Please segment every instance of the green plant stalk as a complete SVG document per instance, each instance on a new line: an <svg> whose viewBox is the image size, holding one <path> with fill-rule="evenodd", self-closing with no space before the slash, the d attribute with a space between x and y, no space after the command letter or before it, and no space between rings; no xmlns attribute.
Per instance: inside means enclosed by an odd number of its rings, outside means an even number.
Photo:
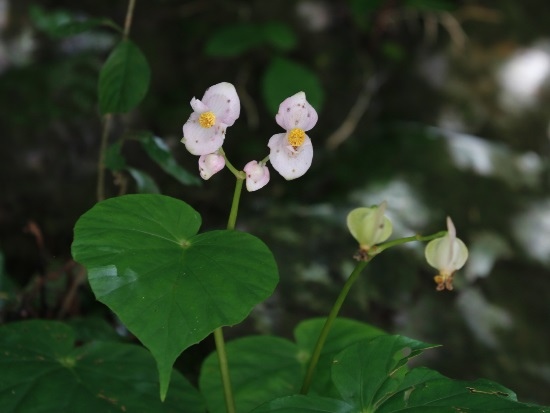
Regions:
<svg viewBox="0 0 550 413"><path fill-rule="evenodd" d="M228 363L223 333L222 329L223 328L219 327L214 330L214 336L217 353L224 392L225 401L227 413L235 413L235 404L232 389L231 381L229 373Z"/></svg>
<svg viewBox="0 0 550 413"><path fill-rule="evenodd" d="M222 328L218 327L214 332L215 343L217 352L225 399L227 413L235 413L235 405L229 371L226 351ZM236 171L236 182L235 189L227 225L227 229L232 230L235 228L239 204L244 178L242 171Z"/></svg>
<svg viewBox="0 0 550 413"><path fill-rule="evenodd" d="M129 0L125 22L123 36L126 40L129 36L131 26L132 22L135 5L136 0Z"/></svg>
<svg viewBox="0 0 550 413"><path fill-rule="evenodd" d="M105 198L105 154L106 152L112 116L111 114L106 114L103 120L103 124L98 165L98 176L96 194L97 202L102 202Z"/></svg>
<svg viewBox="0 0 550 413"><path fill-rule="evenodd" d="M403 244L414 241L424 241L422 242L430 241L434 239L444 237L447 233L447 231L441 231L427 236L422 236L418 234L413 236L407 237L402 238L380 244L374 247L373 246L372 255L375 255L385 250L394 246Z"/></svg>
<svg viewBox="0 0 550 413"><path fill-rule="evenodd" d="M386 242L372 247L369 252L368 261L359 261L347 280L329 314L319 336L306 373L301 390L301 394L307 394L310 387L314 372L319 359L326 340L334 322L346 298L349 291L361 272L366 266L371 259L386 249L409 242L416 241L429 241L446 235L447 231L441 231L432 235L424 236L416 235Z"/></svg>
<svg viewBox="0 0 550 413"><path fill-rule="evenodd" d="M363 269L365 268L369 261L359 261L344 285L335 303L332 308L322 329L313 352L300 393L303 394L307 394L313 377L314 372L326 340L331 329L332 325L340 310L351 287L354 283Z"/></svg>

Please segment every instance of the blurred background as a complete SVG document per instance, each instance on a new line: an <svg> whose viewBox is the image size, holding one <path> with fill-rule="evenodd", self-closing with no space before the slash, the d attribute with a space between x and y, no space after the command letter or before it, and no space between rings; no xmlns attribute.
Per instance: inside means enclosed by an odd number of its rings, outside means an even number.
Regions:
<svg viewBox="0 0 550 413"><path fill-rule="evenodd" d="M426 353L422 362L456 379L490 378L516 391L521 401L550 404L550 146L550 14L545 0L332 0L231 1L227 0L137 0L131 34L151 66L151 88L139 108L114 119L110 142L135 131L149 131L160 138L181 166L198 178L197 160L180 144L182 126L191 112L189 101L211 85L225 80L236 85L242 103L241 117L228 132L224 147L231 162L241 168L249 161L266 157L268 137L282 131L273 119L281 100L303 89L319 114L319 124L310 132L315 152L312 167L304 177L288 183L272 170L270 184L256 193L244 193L237 227L261 237L273 251L279 263L281 282L273 297L255 309L248 321L226 331L230 338L252 333L269 333L291 337L293 328L304 318L326 315L352 268L356 244L345 228L345 218L350 209L387 200L395 237L445 230L445 216L452 216L460 238L470 247L470 261L456 276L453 292L436 292L433 271L423 259L423 245L408 244L385 252L370 264L348 298L342 314L396 333L444 346ZM102 25L71 36L60 36L55 27L73 19L108 18L123 26L128 2L117 0L0 0L0 322L39 318L67 320L82 327L89 337L109 336L113 326L122 334L128 334L90 291L83 269L71 260L72 229L79 216L95 204L101 124L97 101L97 75L121 35ZM107 173L107 196L116 196L125 182L124 192L160 192L188 202L203 215L203 230L225 227L235 178L226 170L205 182L190 179L186 186L162 170L138 141L127 140L120 151L125 163L116 173ZM214 347L208 340L184 353L178 366L193 379L202 358Z"/></svg>

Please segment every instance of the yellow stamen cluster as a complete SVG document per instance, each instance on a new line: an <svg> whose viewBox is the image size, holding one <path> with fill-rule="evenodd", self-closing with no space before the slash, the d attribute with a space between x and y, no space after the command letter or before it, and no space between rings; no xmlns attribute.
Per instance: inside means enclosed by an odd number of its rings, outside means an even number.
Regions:
<svg viewBox="0 0 550 413"><path fill-rule="evenodd" d="M305 140L305 135L306 137L304 130L303 130L299 128L294 128L288 132L288 137L287 137L289 144L295 148L299 147L303 144Z"/></svg>
<svg viewBox="0 0 550 413"><path fill-rule="evenodd" d="M214 113L210 111L202 113L199 117L199 120L198 120L201 127L206 128L208 128L213 127L216 121L216 117Z"/></svg>

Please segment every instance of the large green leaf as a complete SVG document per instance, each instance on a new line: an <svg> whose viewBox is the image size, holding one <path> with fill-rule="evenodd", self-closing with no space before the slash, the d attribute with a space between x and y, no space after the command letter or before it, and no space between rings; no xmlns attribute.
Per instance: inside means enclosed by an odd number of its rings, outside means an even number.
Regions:
<svg viewBox="0 0 550 413"><path fill-rule="evenodd" d="M296 344L284 339L273 337L251 337L235 340L227 344L227 355L235 398L238 411L248 411L274 398L298 393L302 385L305 370L326 319L320 318L305 321L299 324L295 330ZM315 374L311 392L327 396L332 392L339 395L329 379L333 356L352 344L382 334L381 330L357 321L342 318L336 320L328 336ZM217 354L213 353L205 361L201 370L200 387L207 400L209 411L214 413L225 412L225 408Z"/></svg>
<svg viewBox="0 0 550 413"><path fill-rule="evenodd" d="M324 92L318 77L311 70L300 64L291 60L283 58L275 58L270 63L263 77L262 84L263 97L268 108L273 114L277 113L280 103L285 99L301 91L305 92L308 102L319 111L323 102Z"/></svg>
<svg viewBox="0 0 550 413"><path fill-rule="evenodd" d="M136 138L141 144L144 149L151 159L152 159L167 173L178 180L181 183L185 185L201 185L201 180L191 174L177 163L172 154L169 148L161 138L155 136L149 132L142 132L137 135Z"/></svg>
<svg viewBox="0 0 550 413"><path fill-rule="evenodd" d="M184 405L186 413L204 413L204 402L196 389L175 370L173 374L172 390L164 403L159 401L157 375L154 362L149 352L139 346L130 344L95 342L76 347L74 331L68 326L60 322L33 320L0 326L0 404L2 412L31 412L35 413L64 412L94 413L99 412L181 412Z"/></svg>
<svg viewBox="0 0 550 413"><path fill-rule="evenodd" d="M357 411L354 407L340 400L316 396L295 395L279 398L271 401L259 407L250 413L266 413L270 412L283 413L356 413Z"/></svg>
<svg viewBox="0 0 550 413"><path fill-rule="evenodd" d="M145 57L137 46L131 40L122 40L111 53L101 70L99 80L99 85L98 89L100 110L102 114L111 113L125 113L137 106L145 96L148 90L150 78L150 69Z"/></svg>
<svg viewBox="0 0 550 413"><path fill-rule="evenodd" d="M298 360L298 349L295 344L282 338L267 336L255 336L240 339L229 342L226 347L229 367L237 411L247 412L265 402L277 397L291 395L299 392L303 373L302 365ZM203 364L199 381L201 392L206 397L209 413L225 413L226 409L221 380L217 353L212 353Z"/></svg>
<svg viewBox="0 0 550 413"><path fill-rule="evenodd" d="M87 267L89 280L97 299L109 306L153 354L158 364L161 386L161 396L166 394L173 362L184 349L201 340L220 326L236 324L244 319L253 307L271 294L278 280L277 267L271 252L260 240L249 234L236 231L213 231L196 235L201 223L200 215L184 202L161 195L127 195L100 202L81 217L75 226L75 238L72 248L74 258Z"/></svg>
<svg viewBox="0 0 550 413"><path fill-rule="evenodd" d="M347 348L335 357L332 369L332 378L342 397L347 402L357 406L364 411L374 411L377 405L389 397L398 387L403 377L399 372L409 359L419 354L424 350L435 346L404 337L383 335L370 340L357 343ZM404 349L408 349L408 354L403 353Z"/></svg>

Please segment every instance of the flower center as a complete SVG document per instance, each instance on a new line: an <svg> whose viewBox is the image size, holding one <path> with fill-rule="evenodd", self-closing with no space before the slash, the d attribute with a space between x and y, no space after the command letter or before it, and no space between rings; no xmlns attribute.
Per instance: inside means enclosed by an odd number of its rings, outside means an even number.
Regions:
<svg viewBox="0 0 550 413"><path fill-rule="evenodd" d="M210 111L202 113L199 117L199 123L201 127L206 128L208 128L213 127L216 121L216 117L214 113Z"/></svg>
<svg viewBox="0 0 550 413"><path fill-rule="evenodd" d="M303 130L299 128L294 128L288 132L288 137L287 137L289 144L295 148L295 149L299 147L303 144L305 140L305 135L306 137L304 130Z"/></svg>

